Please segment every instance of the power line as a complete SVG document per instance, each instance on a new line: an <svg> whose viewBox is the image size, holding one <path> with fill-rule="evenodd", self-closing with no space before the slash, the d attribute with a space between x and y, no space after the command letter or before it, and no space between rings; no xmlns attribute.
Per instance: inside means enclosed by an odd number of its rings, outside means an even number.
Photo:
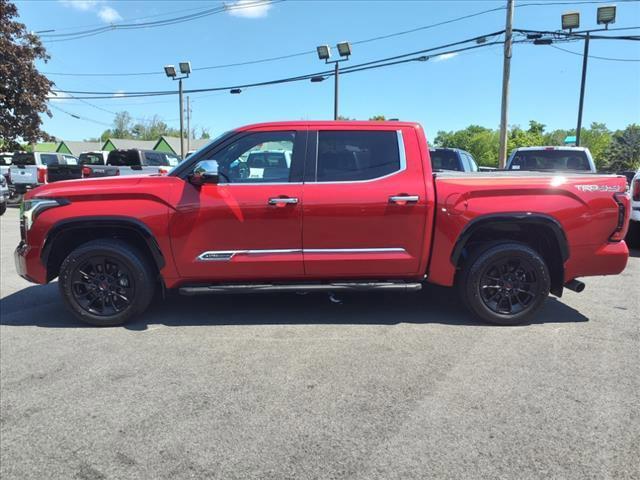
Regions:
<svg viewBox="0 0 640 480"><path fill-rule="evenodd" d="M369 38L353 42L354 45L363 44L405 35L449 24L494 12L504 10L504 6L484 10L443 21L406 30ZM315 54L315 49L288 54L265 58L225 64L214 65L195 68L192 70L197 71L228 68L251 65L276 61ZM80 73L58 72L41 72L47 75L66 76L135 76L164 75L163 71L148 71L144 72L114 73ZM585 0L577 2L551 2L537 3L517 4L515 8L520 8L532 6L583 4L593 4L606 3L610 0ZM625 0L631 2L636 2L640 0Z"/></svg>
<svg viewBox="0 0 640 480"><path fill-rule="evenodd" d="M640 62L640 59L617 58L609 57L604 57L592 55L588 55L588 58L592 58L594 59L611 61L628 62ZM576 52L559 47L554 45L549 45L553 48L567 53L583 57L583 53Z"/></svg>
<svg viewBox="0 0 640 480"><path fill-rule="evenodd" d="M420 61L425 61L432 58L421 54L425 52L430 52L442 47L436 47L427 49L365 63L350 66L343 69L340 73L347 74L411 62ZM185 90L184 93L196 93L211 92L227 90L234 88L247 88L280 84L308 80L313 77L320 76L328 77L333 75L333 70L327 70L322 72L317 72L296 76L260 82L230 86ZM444 51L437 51L432 57L492 46L499 42L492 42L465 47ZM154 96L175 95L176 91L158 91L156 92L131 92L122 94L121 98ZM110 93L101 92L83 92L71 91L71 93L82 94L86 96L75 98L94 99L114 98ZM60 94L69 92L59 90ZM412 55L412 58L403 58Z"/></svg>
<svg viewBox="0 0 640 480"><path fill-rule="evenodd" d="M45 42L51 43L67 41L85 38L101 34L109 31L122 30L135 30L145 28L153 28L163 26L173 25L190 21L225 12L270 5L281 2L286 0L257 0L253 2L233 5L224 5L183 16L149 22L121 23L117 23L93 29L76 32L57 34L54 33L41 35Z"/></svg>
<svg viewBox="0 0 640 480"><path fill-rule="evenodd" d="M108 124L86 117L73 113L72 113L54 105L49 104L49 106L66 114L74 118L79 120L83 120L98 124L104 126L110 127L111 125L112 124Z"/></svg>

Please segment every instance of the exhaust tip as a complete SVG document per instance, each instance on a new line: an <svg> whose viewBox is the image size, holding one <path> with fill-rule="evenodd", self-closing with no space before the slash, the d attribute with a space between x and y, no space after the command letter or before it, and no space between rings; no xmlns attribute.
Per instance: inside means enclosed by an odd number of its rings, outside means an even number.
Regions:
<svg viewBox="0 0 640 480"><path fill-rule="evenodd" d="M575 292L580 293L584 290L586 285L582 282L574 279L564 285L566 289L567 288Z"/></svg>

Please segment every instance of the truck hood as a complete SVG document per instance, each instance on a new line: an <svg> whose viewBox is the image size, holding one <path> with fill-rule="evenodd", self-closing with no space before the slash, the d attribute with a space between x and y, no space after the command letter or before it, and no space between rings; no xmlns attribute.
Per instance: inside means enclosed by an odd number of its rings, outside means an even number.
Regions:
<svg viewBox="0 0 640 480"><path fill-rule="evenodd" d="M65 198L69 199L85 197L111 197L116 196L121 197L129 195L133 197L143 195L147 189L155 194L163 189L154 188L165 185L167 191L177 179L174 177L162 176L139 175L122 177L107 177L91 179L82 179L57 182L41 186L27 193L24 199L37 198Z"/></svg>

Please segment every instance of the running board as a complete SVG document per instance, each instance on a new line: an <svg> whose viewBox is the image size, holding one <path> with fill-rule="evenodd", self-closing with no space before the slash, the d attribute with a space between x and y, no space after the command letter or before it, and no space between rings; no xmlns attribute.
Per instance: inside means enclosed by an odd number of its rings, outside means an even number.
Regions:
<svg viewBox="0 0 640 480"><path fill-rule="evenodd" d="M413 283L399 282L341 282L343 283L320 284L241 284L219 285L191 286L182 287L178 290L181 295L190 296L208 294L251 293L291 292L336 291L359 291L382 290L411 291L416 291L421 290L422 284L417 282Z"/></svg>

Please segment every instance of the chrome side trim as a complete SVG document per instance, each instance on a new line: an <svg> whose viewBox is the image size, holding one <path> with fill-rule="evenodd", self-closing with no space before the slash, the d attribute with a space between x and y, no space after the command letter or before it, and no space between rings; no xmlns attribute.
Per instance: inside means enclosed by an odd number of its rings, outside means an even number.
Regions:
<svg viewBox="0 0 640 480"><path fill-rule="evenodd" d="M345 282L324 284L310 283L288 284L235 284L227 285L223 284L217 285L193 286L193 287L186 286L179 289L179 294L189 296L205 294L232 293L258 293L312 291L334 291L338 290L342 291L347 290L355 291L384 290L415 291L422 289L422 284L417 282L409 282L369 281L371 282Z"/></svg>
<svg viewBox="0 0 640 480"><path fill-rule="evenodd" d="M356 253L406 253L405 248L340 248L336 249L276 249L254 250L240 250L218 251L206 251L200 254L196 259L198 261L229 261L238 255L257 256L261 255L307 253L312 254Z"/></svg>
<svg viewBox="0 0 640 480"><path fill-rule="evenodd" d="M198 261L231 261L235 256L240 255L256 256L270 254L281 254L302 253L301 249L267 249L263 250L242 250L220 251L207 251L200 254L197 258Z"/></svg>
<svg viewBox="0 0 640 480"><path fill-rule="evenodd" d="M337 249L303 249L303 253L406 253L406 250L403 248L341 248Z"/></svg>

